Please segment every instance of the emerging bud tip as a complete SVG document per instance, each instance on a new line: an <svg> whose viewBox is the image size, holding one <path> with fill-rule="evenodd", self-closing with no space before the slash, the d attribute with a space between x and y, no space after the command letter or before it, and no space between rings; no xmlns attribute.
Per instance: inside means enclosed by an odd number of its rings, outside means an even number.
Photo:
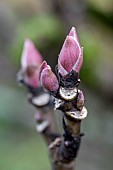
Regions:
<svg viewBox="0 0 113 170"><path fill-rule="evenodd" d="M83 58L82 47L81 49L77 33L74 27L72 27L72 28L65 40L62 48L59 55L58 61L58 65L59 73L63 76L64 76L73 70L77 72L79 72L82 65Z"/></svg>
<svg viewBox="0 0 113 170"><path fill-rule="evenodd" d="M46 64L48 63L44 62L43 62L40 68L40 81L42 86L46 89L50 91L54 91L58 90L59 86L58 81L56 76L52 71L50 66Z"/></svg>
<svg viewBox="0 0 113 170"><path fill-rule="evenodd" d="M39 52L36 48L32 41L29 39L27 39L24 44L23 51L22 50L21 65L21 72L22 76L20 77L23 77L23 81L27 84L34 88L37 88L39 85L39 81L38 68L42 62L42 57Z"/></svg>
<svg viewBox="0 0 113 170"><path fill-rule="evenodd" d="M32 65L36 65L34 66L38 65L39 66L42 62L42 57L38 50L36 48L32 41L29 39L27 39L24 44L22 55L21 59L21 63L22 69L26 69L27 66Z"/></svg>

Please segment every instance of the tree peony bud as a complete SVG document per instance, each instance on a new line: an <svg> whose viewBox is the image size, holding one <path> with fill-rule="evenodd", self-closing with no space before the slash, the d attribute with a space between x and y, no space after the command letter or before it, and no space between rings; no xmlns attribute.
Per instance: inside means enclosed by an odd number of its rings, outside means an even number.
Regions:
<svg viewBox="0 0 113 170"><path fill-rule="evenodd" d="M46 66L42 71L40 74L40 81L42 86L46 89L50 91L54 91L58 90L59 86L59 84L56 76L52 71L50 66L48 65L46 65ZM43 68L43 63L42 66Z"/></svg>
<svg viewBox="0 0 113 170"><path fill-rule="evenodd" d="M41 55L34 45L32 41L28 39L27 39L24 44L22 55L21 60L21 65L22 69L26 69L27 67L32 65L33 66L38 66L42 63L42 59L43 60Z"/></svg>
<svg viewBox="0 0 113 170"><path fill-rule="evenodd" d="M72 36L75 40L78 44L79 42L79 46L80 46L79 39L75 28L73 26L69 33L69 36Z"/></svg>
<svg viewBox="0 0 113 170"><path fill-rule="evenodd" d="M24 44L23 53L22 51L21 66L21 72L20 72L22 75L23 79L26 84L32 86L30 87L36 88L38 87L40 83L39 82L39 73L38 69L40 65L42 62L42 58L40 54L36 48L35 47L31 40L27 39Z"/></svg>
<svg viewBox="0 0 113 170"><path fill-rule="evenodd" d="M74 27L70 30L69 36L67 36L64 42L63 46L59 55L58 61L58 65L59 73L63 76L64 76L73 70L77 72L79 72L82 65L83 59L83 51L81 47L80 46L77 34Z"/></svg>
<svg viewBox="0 0 113 170"><path fill-rule="evenodd" d="M45 61L43 61L39 68L39 81L41 77L41 74L44 68L45 69L47 66L48 68L47 62Z"/></svg>

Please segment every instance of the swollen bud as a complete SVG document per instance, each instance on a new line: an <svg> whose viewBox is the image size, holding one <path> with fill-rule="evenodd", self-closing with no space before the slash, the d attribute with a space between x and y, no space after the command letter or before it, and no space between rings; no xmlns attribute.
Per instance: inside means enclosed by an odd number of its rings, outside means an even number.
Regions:
<svg viewBox="0 0 113 170"><path fill-rule="evenodd" d="M40 65L42 62L42 58L39 52L36 48L31 40L27 39L24 44L21 60L21 70L18 74L18 80L19 80L25 84L30 86L34 88L36 88L40 85L39 80L39 73L38 69Z"/></svg>
<svg viewBox="0 0 113 170"><path fill-rule="evenodd" d="M47 64L46 68L43 69L40 76L40 81L42 86L49 91L57 91L59 87L59 84L56 76L52 71L50 66L48 65Z"/></svg>
<svg viewBox="0 0 113 170"><path fill-rule="evenodd" d="M27 69L25 68L32 65L39 66L42 62L42 57L38 50L36 48L32 41L29 39L27 39L24 44L22 55L21 60L21 65L22 69Z"/></svg>
<svg viewBox="0 0 113 170"><path fill-rule="evenodd" d="M73 27L70 32L68 36L67 36L65 40L62 48L59 55L58 61L58 65L59 73L63 76L64 76L73 70L77 72L79 72L81 68L83 60L83 53L82 53L83 51L81 47L80 46L77 34L75 28Z"/></svg>

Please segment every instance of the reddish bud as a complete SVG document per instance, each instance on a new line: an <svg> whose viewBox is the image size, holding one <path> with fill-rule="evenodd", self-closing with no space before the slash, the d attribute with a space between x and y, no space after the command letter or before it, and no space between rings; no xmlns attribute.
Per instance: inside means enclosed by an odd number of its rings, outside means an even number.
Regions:
<svg viewBox="0 0 113 170"><path fill-rule="evenodd" d="M39 66L42 62L42 58L39 52L36 48L31 40L27 39L24 44L22 55L21 59L21 63L22 69L26 69L26 67L33 65L31 66L35 65L33 66Z"/></svg>
<svg viewBox="0 0 113 170"><path fill-rule="evenodd" d="M45 69L47 66L48 68L47 62L45 61L43 61L39 68L39 79L40 81L41 74L44 68Z"/></svg>
<svg viewBox="0 0 113 170"><path fill-rule="evenodd" d="M75 40L78 44L79 42L79 46L80 46L79 39L75 28L73 26L69 33L69 36L72 36Z"/></svg>
<svg viewBox="0 0 113 170"><path fill-rule="evenodd" d="M38 67L32 66L28 66L24 75L24 81L29 85L34 88L37 88L40 84L39 80L39 76Z"/></svg>
<svg viewBox="0 0 113 170"><path fill-rule="evenodd" d="M23 74L23 78L26 84L30 85L31 87L36 88L38 87L40 83L39 82L39 73L38 69L40 65L42 62L42 58L40 54L34 45L31 40L27 39L24 44L22 55L21 62L21 73Z"/></svg>
<svg viewBox="0 0 113 170"><path fill-rule="evenodd" d="M74 71L79 72L82 65L83 58L82 49L80 46L77 34L74 27L70 30L69 36L67 36L64 42L63 46L59 55L58 64L58 68L61 75L64 76L73 70L76 70Z"/></svg>
<svg viewBox="0 0 113 170"><path fill-rule="evenodd" d="M42 70L40 77L41 85L46 89L50 91L54 91L58 90L59 86L58 81L56 76L52 71L50 66L49 65L45 65L47 66Z"/></svg>

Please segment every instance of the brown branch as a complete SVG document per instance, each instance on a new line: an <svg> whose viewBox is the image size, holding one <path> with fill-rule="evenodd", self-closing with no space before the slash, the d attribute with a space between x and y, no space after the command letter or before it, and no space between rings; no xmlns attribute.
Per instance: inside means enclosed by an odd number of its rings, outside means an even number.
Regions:
<svg viewBox="0 0 113 170"><path fill-rule="evenodd" d="M33 105L35 106L37 111L36 110L35 116L36 124L36 128L37 132L41 134L43 137L47 145L48 145L59 135L55 132L57 132L56 122L55 120L55 116L53 108L53 99L49 94L44 92L43 90L41 93L42 94L36 95L38 96L31 95L28 97L28 101ZM42 100L42 96L43 94L43 98Z"/></svg>
<svg viewBox="0 0 113 170"><path fill-rule="evenodd" d="M55 109L58 109L62 111L63 112L62 117L62 123L64 131L63 137L57 138L49 145L49 149L52 160L53 170L74 170L75 168L75 160L77 156L77 152L78 153L81 141L81 135L82 137L81 130L81 120L85 118L87 115L87 111L85 107L84 106L84 97L82 91L81 92L78 88L78 83L77 86L71 87L63 87L60 85L58 92L56 96L55 103Z"/></svg>
<svg viewBox="0 0 113 170"><path fill-rule="evenodd" d="M57 96L59 97L55 99L55 109L59 109L63 112L62 117L62 123L64 131L64 135L59 135L57 132L55 117L53 109L53 105L50 103L53 103L53 100L49 94L43 91L37 95L32 94L29 98L30 103L34 105L36 107L37 111L35 115L36 123L37 121L36 127L37 131L42 135L48 147L51 160L52 169L55 170L74 170L75 168L75 161L80 146L81 140L81 120L85 118L87 115L87 111L84 106L84 98L82 93L77 87L71 88L60 87Z"/></svg>
<svg viewBox="0 0 113 170"><path fill-rule="evenodd" d="M75 166L75 158L77 155L78 150L80 145L81 138L80 133L80 127L81 121L76 121L76 122L69 120L66 116L65 119L66 126L73 136L73 138L72 139L68 139L71 137L64 133L67 136L60 138L56 138L56 140L52 143L50 144L49 148L51 155L53 167L53 170L74 170ZM67 141L66 138L67 137ZM64 128L65 130L65 127Z"/></svg>
<svg viewBox="0 0 113 170"><path fill-rule="evenodd" d="M54 115L54 111L51 109L49 107L47 111L46 109L44 113L44 109L41 110L41 114L42 120L40 121L36 120L37 124L36 123L36 128L37 132L41 133L45 140L48 145L53 141L57 134L56 133L57 129L56 131L57 127L56 129L56 124Z"/></svg>
<svg viewBox="0 0 113 170"><path fill-rule="evenodd" d="M43 137L45 141L48 146L51 160L52 168L54 170L74 170L75 166L75 160L77 156L79 149L81 141L81 120L85 118L87 115L87 111L84 106L84 96L82 92L78 88L80 81L78 73L72 69L72 71L67 74L67 75L63 77L56 68L57 78L55 75L50 69L44 61L41 66L44 67L48 67L41 72L43 73L41 79L43 86L46 87L51 93L51 95L43 90L40 86L36 88L32 87L26 83L22 78L21 82L27 87L30 94L28 97L29 102L36 107L37 111L35 115L36 123L36 129ZM57 131L54 112L53 109L53 105L54 99L53 101L52 94L55 98L55 109L61 110L62 112L62 124L64 132L63 135L58 135ZM81 66L79 62L81 62L83 58L79 58L75 66L77 65L77 68ZM72 28L71 32L72 34L75 29ZM74 41L75 36L72 40ZM44 85L43 83L45 83L45 86Z"/></svg>
<svg viewBox="0 0 113 170"><path fill-rule="evenodd" d="M48 146L51 162L52 170L74 170L75 168L75 160L77 156L79 149L81 141L81 120L85 118L87 115L87 111L84 106L84 97L82 92L78 88L80 81L76 75L77 74L75 71L75 78L77 79L76 84L76 86L74 86L70 87L70 83L67 80L69 79L63 80L62 79L62 83L59 83L59 88L56 94L52 93L56 98L55 99L55 109L61 110L62 112L62 124L64 132L64 134L60 136L57 132L55 117L53 107L53 103L54 101L51 95L43 90L42 88L34 89L28 86L27 86L29 90L30 94L28 97L28 101L34 106L35 106L37 111L35 115L36 125L36 129L43 137L45 141ZM66 84L63 87L62 84Z"/></svg>
<svg viewBox="0 0 113 170"><path fill-rule="evenodd" d="M73 118L72 113L79 116L83 113L84 107L82 107L81 111L73 110L72 101L67 102L67 101L59 99L56 99L55 106L55 108L62 106L60 110L64 111L63 112L63 120L62 124L63 124L64 133L61 137L57 132L55 117L53 109L53 105L49 104L53 102L53 100L49 95L49 99L47 101L47 97L46 95L44 99L44 94L48 95L50 94L43 92L39 95L35 96L34 94L30 95L28 99L32 105L33 104L36 107L37 111L35 115L36 125L36 129L43 137L45 141L48 146L50 156L51 160L51 165L53 170L74 170L75 166L75 159L77 155L79 148L81 140L80 128L81 126L81 121L82 120ZM65 110L68 108L72 109L69 111ZM42 102L41 98L43 94L43 100Z"/></svg>

